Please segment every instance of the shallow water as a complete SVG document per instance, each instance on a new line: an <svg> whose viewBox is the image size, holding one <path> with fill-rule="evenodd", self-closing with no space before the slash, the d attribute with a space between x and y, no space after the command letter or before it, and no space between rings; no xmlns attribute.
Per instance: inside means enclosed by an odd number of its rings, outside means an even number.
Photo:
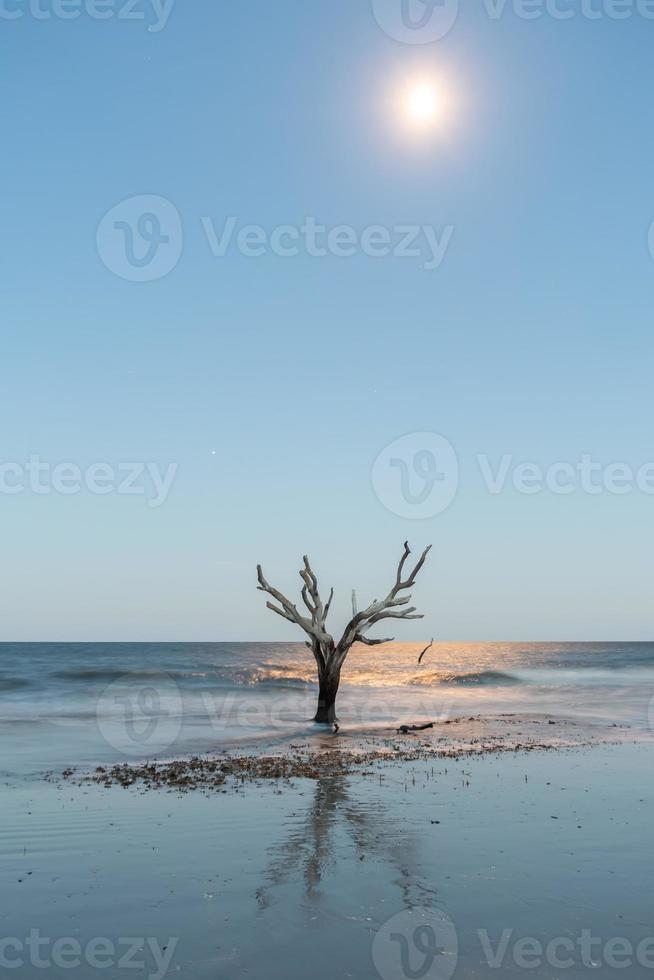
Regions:
<svg viewBox="0 0 654 980"><path fill-rule="evenodd" d="M228 786L225 792L177 794L42 781L42 770L241 746L280 745L335 739L309 724L316 694L311 661L303 647L269 644L4 645L0 647L0 733L3 749L0 794L0 936L7 974L35 980L46 972L55 977L149 977L178 976L188 980L296 980L353 977L375 980L462 980L528 977L654 977L654 920L651 913L651 745L638 744L409 763L371 762L358 775ZM435 644L418 668L419 644L353 652L344 673L338 709L342 727L337 743L347 746L347 734L412 719L504 712L536 713L633 726L633 737L648 727L654 665L652 644ZM61 949L81 953L79 967L62 966ZM616 949L632 953L626 969L612 966ZM44 942L35 961L29 938ZM120 965L128 955L139 969Z"/></svg>
<svg viewBox="0 0 654 980"><path fill-rule="evenodd" d="M481 758L451 763L421 763L376 767L369 774L299 782L281 793L275 783L205 797L52 785L23 779L4 789L0 841L0 935L23 942L32 929L50 940L39 953L47 961L56 939L74 938L84 951L101 936L119 955L130 939L140 939L140 970L49 967L52 977L153 976L157 967L149 948L173 950L168 975L186 979L325 980L348 976L381 980L425 976L432 980L508 977L646 977L654 973L637 962L617 972L606 961L606 944L618 938L635 947L654 933L650 902L654 857L651 847L651 750L643 745ZM546 961L527 970L520 963L519 939L546 943L563 938L576 944L572 966L561 970ZM7 955L24 960L14 975L34 980L43 974L25 952L12 949ZM581 963L583 930L601 941L593 946L594 967ZM507 932L511 933L499 968L490 965L487 958ZM430 970L422 972L431 947L420 942L435 937L440 950ZM399 969L403 941L411 971Z"/></svg>
<svg viewBox="0 0 654 980"><path fill-rule="evenodd" d="M0 644L0 739L3 748L0 771L12 774L36 773L51 768L209 751L264 740L271 744L314 735L310 720L315 709L314 660L302 644ZM649 729L654 688L654 643L556 644L435 644L418 665L418 655L425 644L393 644L380 648L354 648L345 665L338 705L339 719L344 732L364 731L409 722L449 718L460 712L499 712L540 713Z"/></svg>

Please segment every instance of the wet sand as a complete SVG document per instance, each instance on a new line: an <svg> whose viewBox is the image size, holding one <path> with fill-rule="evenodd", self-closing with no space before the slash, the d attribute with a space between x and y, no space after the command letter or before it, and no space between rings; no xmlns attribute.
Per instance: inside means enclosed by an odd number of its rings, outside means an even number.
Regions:
<svg viewBox="0 0 654 980"><path fill-rule="evenodd" d="M461 758L510 752L525 752L596 746L650 738L649 734L635 732L627 725L593 725L559 717L540 715L500 714L496 716L465 715L422 726L402 726L397 729L348 730L339 727L311 726L307 738L272 747L269 742L248 743L247 752L236 746L211 755L183 757L169 760L96 766L93 770L72 768L48 774L47 778L55 783L60 779L79 784L97 783L107 788L114 786L185 792L196 789L225 791L242 781L275 780L282 784L298 778L317 779L332 776L371 775L371 767L380 769L397 763Z"/></svg>
<svg viewBox="0 0 654 980"><path fill-rule="evenodd" d="M633 739L629 731L599 732L544 718L455 719L446 727L413 736L375 735L348 746L348 736L324 734L318 746L296 745L283 758L325 759L323 771L267 773L266 753L220 756L232 768L218 787L173 787L148 792L142 778L126 788L118 780L84 781L92 772L62 779L14 780L2 788L3 817L0 835L0 931L3 937L26 937L32 929L50 940L39 955L46 961L57 938L75 939L83 953L76 977L123 976L119 960L137 940L131 959L142 967L126 974L137 977L179 976L185 980L250 977L263 980L350 977L388 980L419 974L436 980L509 977L616 977L610 943L619 940L635 949L654 934L651 899L652 746ZM534 942L563 956L560 940L574 943L573 965L563 969L533 955ZM100 936L109 943L114 970L89 965L88 949ZM439 951L427 971L420 943L433 935ZM635 960L618 974L624 977L654 976L653 971ZM19 977L43 977L24 952ZM532 966L525 968L523 940L531 942ZM71 970L49 966L51 976L71 976ZM586 931L595 942L585 949Z"/></svg>

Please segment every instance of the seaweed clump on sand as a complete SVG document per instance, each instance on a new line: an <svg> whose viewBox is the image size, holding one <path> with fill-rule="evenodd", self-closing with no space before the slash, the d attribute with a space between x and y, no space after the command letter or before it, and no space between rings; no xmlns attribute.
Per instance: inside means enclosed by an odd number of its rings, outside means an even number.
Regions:
<svg viewBox="0 0 654 980"><path fill-rule="evenodd" d="M361 757L349 753L329 752L272 756L241 756L216 759L199 757L162 763L148 762L136 765L120 764L107 768L99 766L90 774L78 775L75 770L69 769L62 774L64 779L85 783L94 783L107 787L117 785L127 788L138 784L145 789L167 789L181 791L196 789L221 789L229 779L245 781L266 780L289 780L295 778L319 779L331 775L342 775L352 771L353 762L362 762Z"/></svg>

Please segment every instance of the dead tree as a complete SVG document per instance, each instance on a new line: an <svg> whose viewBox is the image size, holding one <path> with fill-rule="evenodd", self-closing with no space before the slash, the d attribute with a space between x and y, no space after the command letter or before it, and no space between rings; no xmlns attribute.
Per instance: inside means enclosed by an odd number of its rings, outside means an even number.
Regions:
<svg viewBox="0 0 654 980"><path fill-rule="evenodd" d="M326 622L333 597L333 588L325 605L319 594L317 578L311 568L308 558L304 556L304 566L299 573L303 581L301 596L309 615L305 615L285 596L267 582L260 565L257 566L259 589L270 595L276 602L267 602L267 607L285 619L301 627L309 637L305 644L312 652L317 664L319 687L317 712L314 721L322 723L333 723L336 717L335 706L342 666L353 644L359 642L371 646L392 642L393 638L374 639L365 635L373 626L386 619L423 619L414 606L407 606L412 596L403 594L414 586L416 578L425 561L431 545L426 548L410 574L404 579L406 561L411 553L408 545L405 541L403 554L399 562L395 582L387 596L381 600L376 599L365 609L358 611L354 591L352 595L352 616L337 644L326 628Z"/></svg>

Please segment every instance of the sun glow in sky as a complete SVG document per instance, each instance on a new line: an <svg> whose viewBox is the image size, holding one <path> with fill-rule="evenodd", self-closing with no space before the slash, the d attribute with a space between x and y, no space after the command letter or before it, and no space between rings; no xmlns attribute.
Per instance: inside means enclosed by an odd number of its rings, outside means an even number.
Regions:
<svg viewBox="0 0 654 980"><path fill-rule="evenodd" d="M410 122L418 126L427 126L436 122L441 115L444 107L442 94L434 83L428 81L413 84L409 89L406 101L406 111Z"/></svg>
<svg viewBox="0 0 654 980"><path fill-rule="evenodd" d="M389 90L392 107L392 114L398 133L412 142L417 138L421 141L445 135L445 130L450 127L455 115L454 110L454 98L451 85L443 75L432 70L417 72L409 72L395 79Z"/></svg>

